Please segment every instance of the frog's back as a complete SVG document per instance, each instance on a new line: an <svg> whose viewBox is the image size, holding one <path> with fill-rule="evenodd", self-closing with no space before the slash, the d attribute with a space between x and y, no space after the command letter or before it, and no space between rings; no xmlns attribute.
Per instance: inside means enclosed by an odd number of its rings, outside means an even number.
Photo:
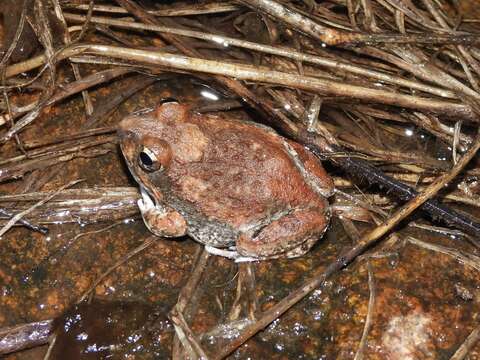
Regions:
<svg viewBox="0 0 480 360"><path fill-rule="evenodd" d="M189 120L203 135L207 141L201 159L171 167L172 190L191 203L208 217L227 222L236 227L271 216L302 204L308 205L323 204L324 200L310 187L295 161L295 151L288 145L287 141L275 133L272 129L251 123L227 119L220 117L199 116L193 115Z"/></svg>

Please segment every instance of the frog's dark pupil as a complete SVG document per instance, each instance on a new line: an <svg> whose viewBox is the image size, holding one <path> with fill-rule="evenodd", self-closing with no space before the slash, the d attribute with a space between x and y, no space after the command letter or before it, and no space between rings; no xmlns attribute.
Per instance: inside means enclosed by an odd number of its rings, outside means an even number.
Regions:
<svg viewBox="0 0 480 360"><path fill-rule="evenodd" d="M147 168L151 168L153 164L153 161L148 154L142 151L139 155L140 161L143 166Z"/></svg>

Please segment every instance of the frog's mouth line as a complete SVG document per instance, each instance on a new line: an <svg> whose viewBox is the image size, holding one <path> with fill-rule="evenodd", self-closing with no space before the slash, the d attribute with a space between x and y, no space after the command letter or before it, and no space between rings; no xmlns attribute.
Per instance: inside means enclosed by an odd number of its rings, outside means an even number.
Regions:
<svg viewBox="0 0 480 360"><path fill-rule="evenodd" d="M162 209L157 205L159 205L155 199L155 198L150 192L147 188L140 183L138 183L139 185L140 190L140 194L142 197L143 205L150 209L159 211Z"/></svg>
<svg viewBox="0 0 480 360"><path fill-rule="evenodd" d="M143 183L142 179L140 179L140 177L136 175L135 171L132 171L131 168L132 164L127 159L127 162L130 173L136 182L138 184L141 196L144 200L148 198L148 201L156 205L157 205L155 198L148 188L141 184Z"/></svg>

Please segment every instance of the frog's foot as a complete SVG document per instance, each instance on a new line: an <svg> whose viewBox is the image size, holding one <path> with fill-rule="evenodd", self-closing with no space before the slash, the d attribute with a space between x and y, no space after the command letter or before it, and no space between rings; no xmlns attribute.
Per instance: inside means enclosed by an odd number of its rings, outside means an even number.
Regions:
<svg viewBox="0 0 480 360"><path fill-rule="evenodd" d="M242 256L247 257L253 257L259 259L270 259L284 257L297 257L306 253L324 233L328 226L330 214L329 209L325 207L311 207L313 208L295 210L273 221L266 226L262 228L242 233L236 243L238 253Z"/></svg>
<svg viewBox="0 0 480 360"><path fill-rule="evenodd" d="M252 257L246 257L241 255L235 250L230 250L222 249L206 245L205 250L209 253L217 256L221 256L227 258L235 260L235 262L249 262L256 261L259 259ZM231 248L234 249L236 248Z"/></svg>
<svg viewBox="0 0 480 360"><path fill-rule="evenodd" d="M185 235L187 230L187 225L182 215L176 211L160 204L156 204L152 199L144 187L140 185L140 190L142 198L137 201L138 206L145 224L150 231L157 236L168 237L177 237Z"/></svg>

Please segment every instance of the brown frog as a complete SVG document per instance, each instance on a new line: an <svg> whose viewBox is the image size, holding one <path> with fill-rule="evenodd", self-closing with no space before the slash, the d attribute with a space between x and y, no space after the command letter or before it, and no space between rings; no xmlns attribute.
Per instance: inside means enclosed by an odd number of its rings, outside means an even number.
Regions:
<svg viewBox="0 0 480 360"><path fill-rule="evenodd" d="M330 211L326 198L333 193L333 182L314 155L298 144L284 139L268 127L223 116L203 115L192 112L189 106L171 99L161 103L154 111L128 116L119 125L120 145L130 171L140 186L143 198L138 203L146 225L154 234L166 237L178 237L187 234L200 243L205 244L210 252L240 260L252 260L300 256L307 252L324 233L329 223Z"/></svg>

